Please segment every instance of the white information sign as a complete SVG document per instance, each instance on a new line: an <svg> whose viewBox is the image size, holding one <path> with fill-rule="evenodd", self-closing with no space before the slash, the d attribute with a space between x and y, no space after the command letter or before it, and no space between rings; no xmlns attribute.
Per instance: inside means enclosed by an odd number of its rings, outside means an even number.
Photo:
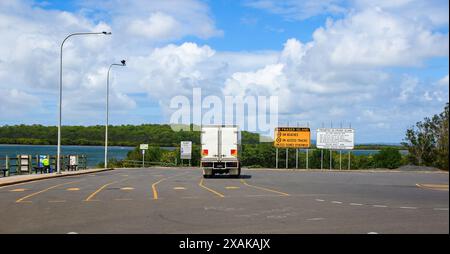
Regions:
<svg viewBox="0 0 450 254"><path fill-rule="evenodd" d="M340 150L338 149L348 150L354 148L354 129L346 128L321 128L317 130L317 135L316 144L317 148L328 149L335 149Z"/></svg>
<svg viewBox="0 0 450 254"><path fill-rule="evenodd" d="M180 150L180 158L183 159L191 159L192 151L192 141L181 141Z"/></svg>
<svg viewBox="0 0 450 254"><path fill-rule="evenodd" d="M70 166L74 166L78 165L78 156L74 155L70 155L69 158L69 164Z"/></svg>
<svg viewBox="0 0 450 254"><path fill-rule="evenodd" d="M143 150L145 149L146 151L148 148L148 144L140 144L140 149Z"/></svg>

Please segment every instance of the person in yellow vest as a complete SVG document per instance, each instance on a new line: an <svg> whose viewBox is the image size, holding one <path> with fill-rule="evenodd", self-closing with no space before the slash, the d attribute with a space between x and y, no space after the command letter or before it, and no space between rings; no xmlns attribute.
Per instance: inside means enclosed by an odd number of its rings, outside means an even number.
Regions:
<svg viewBox="0 0 450 254"><path fill-rule="evenodd" d="M50 171L50 165L49 160L46 156L42 161L43 166L45 171L48 172Z"/></svg>

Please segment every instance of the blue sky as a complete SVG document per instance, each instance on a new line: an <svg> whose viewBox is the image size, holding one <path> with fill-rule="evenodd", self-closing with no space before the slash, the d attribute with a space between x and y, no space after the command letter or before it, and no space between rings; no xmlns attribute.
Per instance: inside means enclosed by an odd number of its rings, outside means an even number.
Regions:
<svg viewBox="0 0 450 254"><path fill-rule="evenodd" d="M225 0L119 1L51 1L7 0L0 4L0 32L4 38L0 45L0 124L33 124L56 125L59 67L59 44L69 32L109 30L114 34L108 38L73 38L65 45L63 123L69 125L104 124L104 99L105 73L110 63L127 59L128 67L112 70L111 122L115 124L167 123L173 110L169 106L172 98L180 95L190 97L195 86L201 88L203 95L266 96L279 96L280 123L309 124L313 129L321 127L322 122L351 123L356 130L358 143L373 142L400 142L406 129L424 117L439 113L448 101L448 1L395 1L341 0L305 1L247 0L237 1Z"/></svg>

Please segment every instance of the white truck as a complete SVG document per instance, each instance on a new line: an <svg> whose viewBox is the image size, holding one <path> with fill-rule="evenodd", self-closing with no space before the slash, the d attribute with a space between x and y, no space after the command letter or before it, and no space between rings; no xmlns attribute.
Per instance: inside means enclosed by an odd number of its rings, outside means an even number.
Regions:
<svg viewBox="0 0 450 254"><path fill-rule="evenodd" d="M241 174L241 166L239 157L241 146L241 135L238 127L234 125L208 125L206 126L202 126L201 131L201 167L203 171L203 175L205 178L213 176L215 174L227 174L237 177Z"/></svg>

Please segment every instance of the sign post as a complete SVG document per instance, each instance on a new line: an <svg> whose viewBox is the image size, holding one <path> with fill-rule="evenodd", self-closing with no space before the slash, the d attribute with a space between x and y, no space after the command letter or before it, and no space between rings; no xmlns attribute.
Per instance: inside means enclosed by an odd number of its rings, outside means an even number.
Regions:
<svg viewBox="0 0 450 254"><path fill-rule="evenodd" d="M323 170L323 150L321 150L321 170Z"/></svg>
<svg viewBox="0 0 450 254"><path fill-rule="evenodd" d="M189 160L189 166L191 166L192 150L192 141L181 141L180 148L180 156L181 162L184 158L185 159Z"/></svg>
<svg viewBox="0 0 450 254"><path fill-rule="evenodd" d="M140 148L142 151L142 167L145 167L145 152L148 148L148 144L140 144Z"/></svg>
<svg viewBox="0 0 450 254"><path fill-rule="evenodd" d="M278 170L278 148L276 148L276 167Z"/></svg>
<svg viewBox="0 0 450 254"><path fill-rule="evenodd" d="M329 152L330 150L330 171L332 168L332 151L330 148Z"/></svg>
<svg viewBox="0 0 450 254"><path fill-rule="evenodd" d="M350 165L351 151L348 151L348 170L350 170Z"/></svg>

